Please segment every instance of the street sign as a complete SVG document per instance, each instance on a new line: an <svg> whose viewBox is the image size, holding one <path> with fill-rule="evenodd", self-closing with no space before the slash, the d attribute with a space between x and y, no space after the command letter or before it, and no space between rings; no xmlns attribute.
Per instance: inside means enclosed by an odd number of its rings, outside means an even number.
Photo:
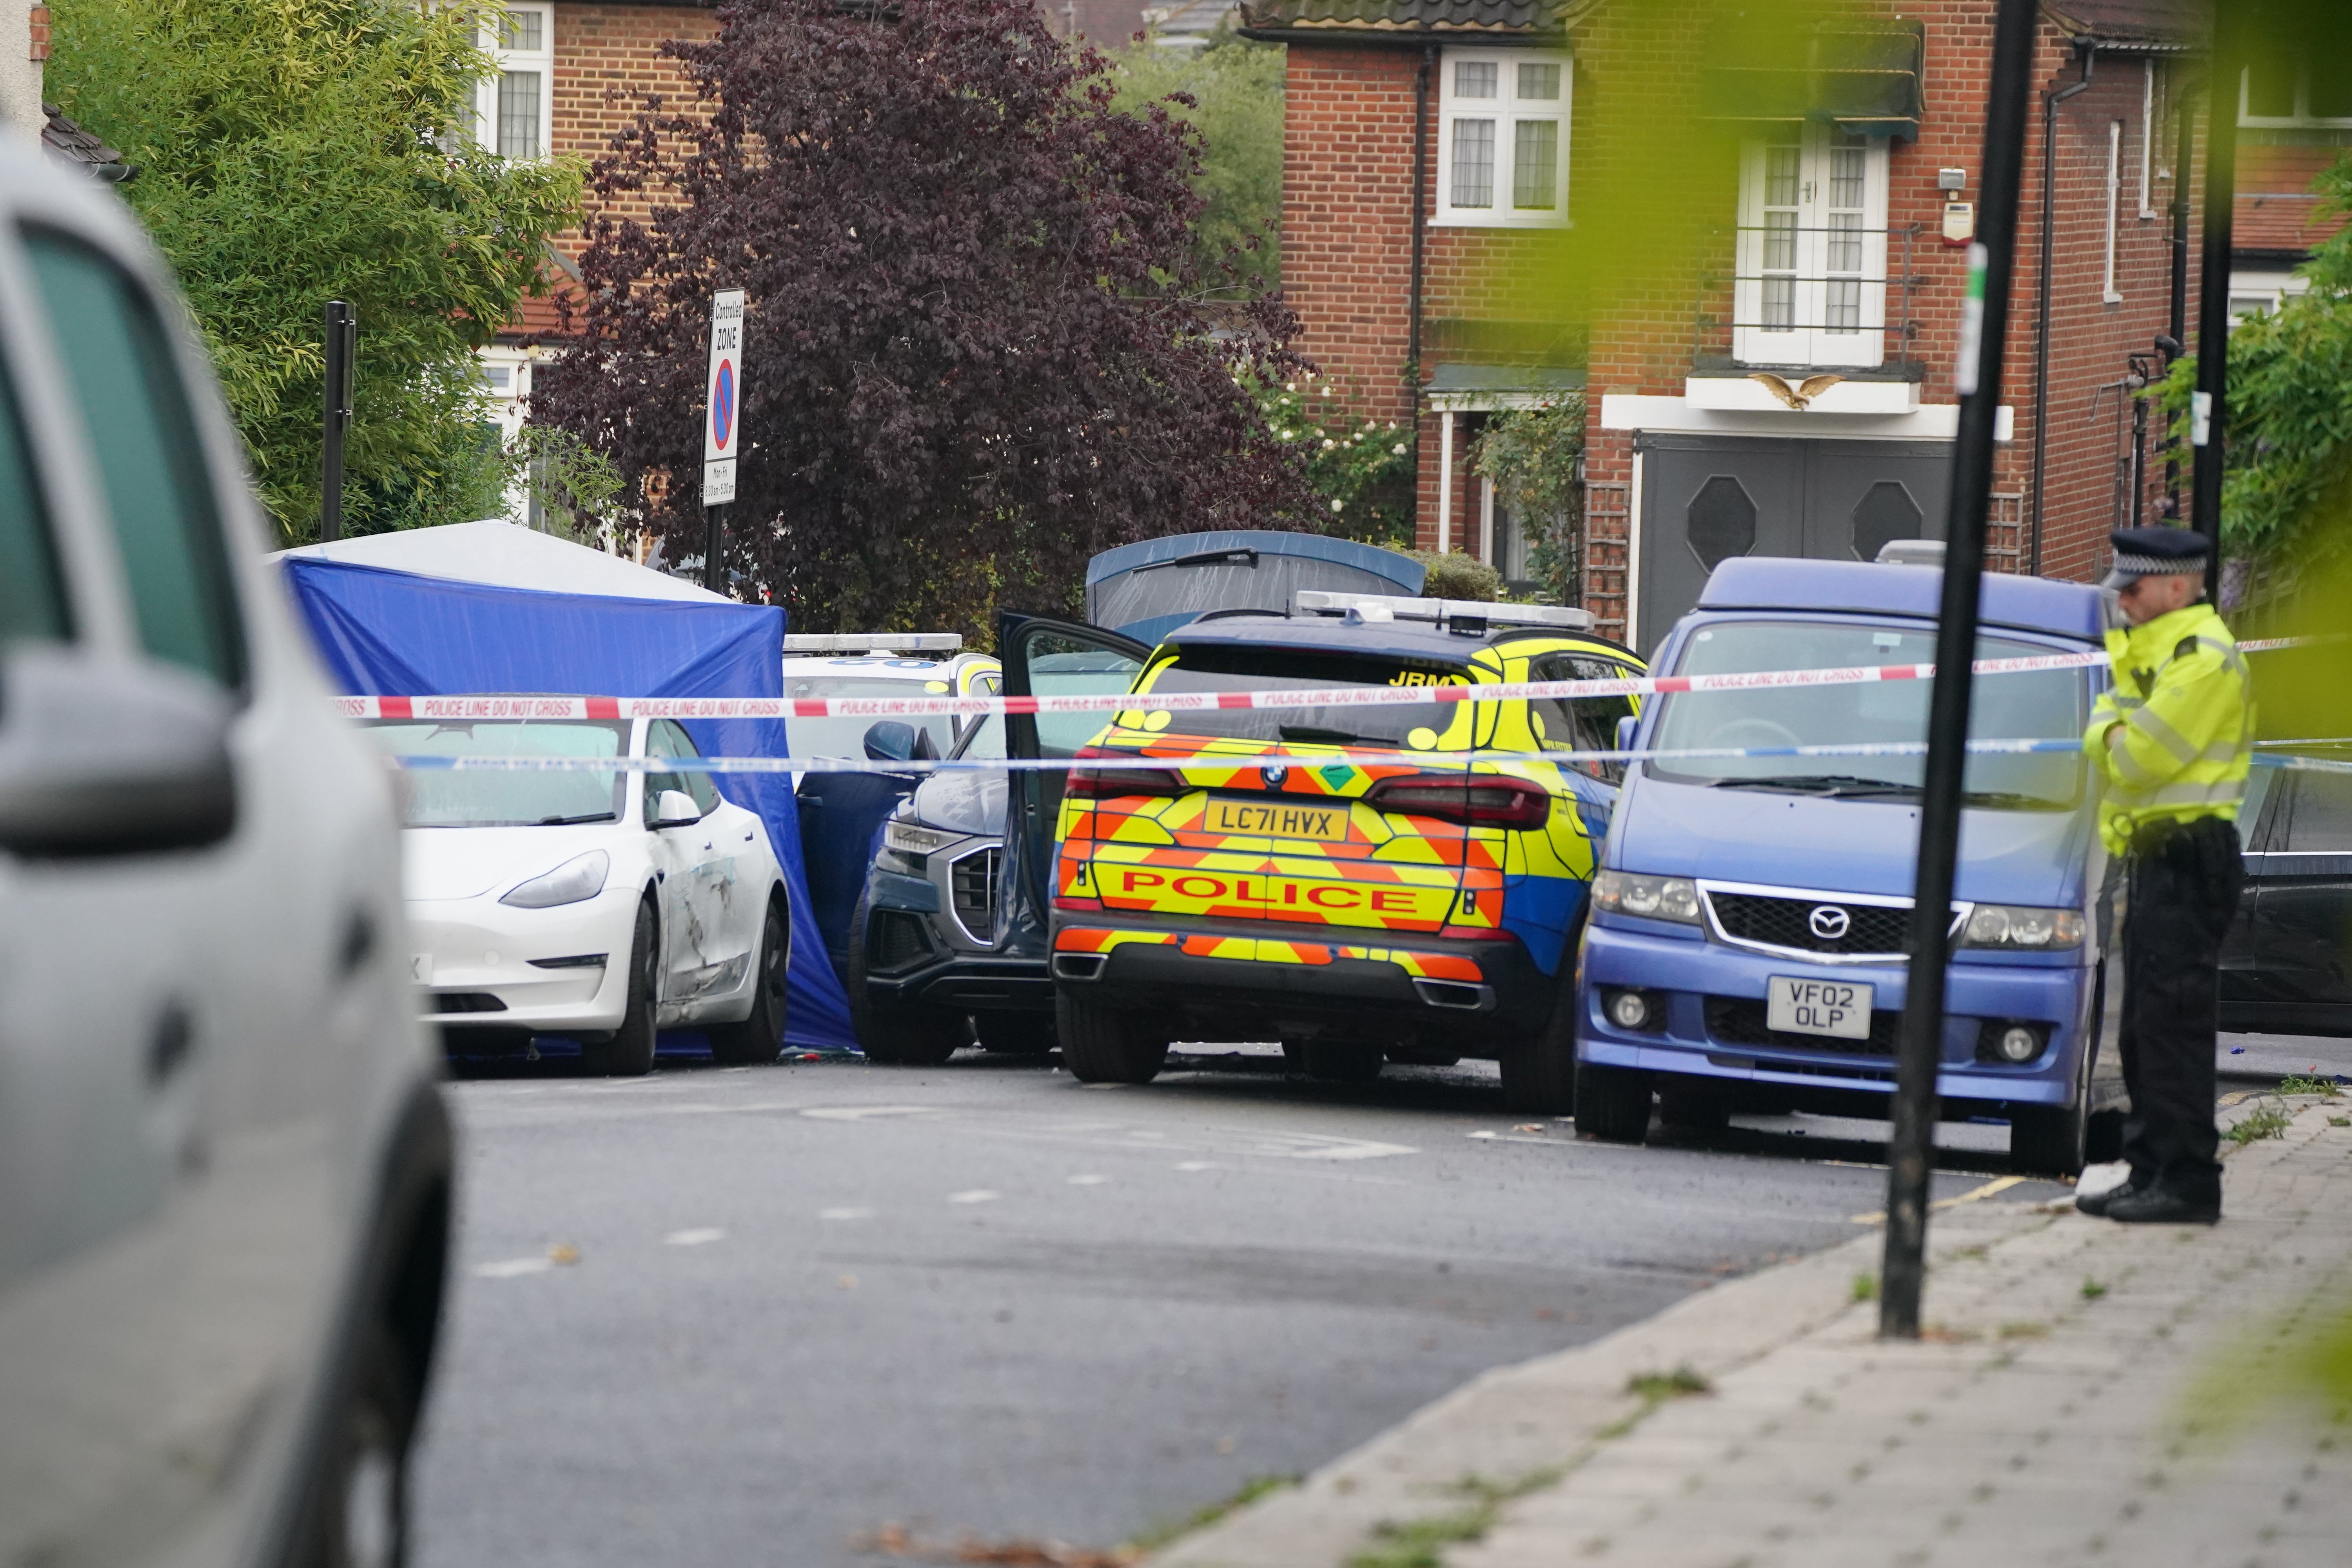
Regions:
<svg viewBox="0 0 2352 1568"><path fill-rule="evenodd" d="M731 502L735 498L740 411L743 404L743 324L746 294L742 289L723 289L712 294L709 363L706 383L705 448L702 503L707 506Z"/></svg>

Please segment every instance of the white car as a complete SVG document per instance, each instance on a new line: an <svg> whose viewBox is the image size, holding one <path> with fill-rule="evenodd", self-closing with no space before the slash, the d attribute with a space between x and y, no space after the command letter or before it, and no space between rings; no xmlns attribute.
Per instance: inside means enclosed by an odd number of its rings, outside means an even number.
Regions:
<svg viewBox="0 0 2352 1568"><path fill-rule="evenodd" d="M452 1146L431 1038L413 1017L393 796L381 762L342 721L263 554L269 538L205 352L143 229L104 187L51 165L30 145L0 145L0 1563L170 1563L191 1568L324 1568L402 1561L408 1458L434 1357L451 1218Z"/></svg>
<svg viewBox="0 0 2352 1568"><path fill-rule="evenodd" d="M734 1065L774 1060L784 1031L791 924L786 884L760 816L722 798L707 771L632 773L623 768L541 771L403 767L404 882L413 968L432 1021L461 1034L452 1043L507 1042L519 1050L533 1034L577 1039L588 1071L638 1075L651 1068L658 1028L702 1028L718 1060ZM694 758L698 753L681 726L668 720L445 721L397 719L371 721L373 736L391 752L419 757Z"/></svg>

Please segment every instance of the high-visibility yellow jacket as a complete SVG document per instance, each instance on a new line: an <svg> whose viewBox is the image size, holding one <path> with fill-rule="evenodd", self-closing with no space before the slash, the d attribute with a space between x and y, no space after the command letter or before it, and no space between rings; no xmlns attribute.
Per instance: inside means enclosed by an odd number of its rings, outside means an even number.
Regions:
<svg viewBox="0 0 2352 1568"><path fill-rule="evenodd" d="M2106 636L2115 682L2097 700L2084 745L2105 788L2100 808L2102 839L2112 853L2126 853L2137 828L2150 822L2214 816L2234 820L2249 771L2255 715L2247 668L2228 628L2210 604L2200 602ZM2111 747L2108 731L2121 727L2121 739Z"/></svg>

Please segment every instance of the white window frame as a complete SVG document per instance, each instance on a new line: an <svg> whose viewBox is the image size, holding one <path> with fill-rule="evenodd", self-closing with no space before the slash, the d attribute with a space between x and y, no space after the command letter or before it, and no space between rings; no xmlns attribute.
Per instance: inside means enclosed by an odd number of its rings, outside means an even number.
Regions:
<svg viewBox="0 0 2352 1568"><path fill-rule="evenodd" d="M2238 107L2240 127L2263 129L2352 128L2352 116L2323 118L2309 113L2309 79L2307 64L2298 64L2294 95L2294 113L2285 117L2252 115L2248 110L2251 88L2251 67L2242 69L2239 84Z"/></svg>
<svg viewBox="0 0 2352 1568"><path fill-rule="evenodd" d="M555 8L551 4L511 4L506 7L509 17L530 15L538 17L541 47L534 50L504 47L497 17L486 17L480 37L481 46L491 57L495 69L476 87L476 135L478 145L496 153L499 150L499 100L502 78L509 70L531 70L539 73L538 151L525 157L542 160L551 153Z"/></svg>
<svg viewBox="0 0 2352 1568"><path fill-rule="evenodd" d="M1885 363L1889 147L1884 136L1863 140L1863 205L1858 208L1832 208L1831 174L1840 127L1809 121L1795 126L1799 156L1794 205L1768 203L1768 146L1787 146L1786 136L1752 138L1741 145L1734 311L1734 360L1748 364L1871 368ZM1859 319L1854 328L1830 330L1831 283L1859 282ZM1831 219L1858 214L1862 234L1859 268L1830 265L1848 242L1832 241ZM1766 233L1768 209L1792 216L1795 231L1785 250ZM1784 324L1773 288L1786 276L1790 295Z"/></svg>
<svg viewBox="0 0 2352 1568"><path fill-rule="evenodd" d="M2143 220L2158 218L2162 215L2154 207L2154 184L2160 172L2156 164L2156 149L2162 117L2158 112L2158 76L2157 63L2153 58L2145 58L2144 64L2144 85L2138 165L2138 217Z"/></svg>
<svg viewBox="0 0 2352 1568"><path fill-rule="evenodd" d="M2124 121L2110 121L2105 200L2102 301L2110 305L2122 303L2123 297L2116 288L2119 213L2121 198Z"/></svg>
<svg viewBox="0 0 2352 1568"><path fill-rule="evenodd" d="M1437 192L1431 226L1502 228L1553 228L1569 226L1569 181L1573 72L1573 56L1564 51L1446 47L1441 53L1435 178ZM1517 124L1547 121L1557 123L1553 180L1554 206L1548 209L1519 209L1510 205L1515 191ZM1454 204L1454 159L1457 124L1463 120L1493 121L1495 129L1492 204L1485 206L1464 206ZM1556 66L1559 73L1559 97L1547 101L1517 99L1517 65ZM1456 92L1459 65L1495 64L1498 89L1494 98L1463 98Z"/></svg>

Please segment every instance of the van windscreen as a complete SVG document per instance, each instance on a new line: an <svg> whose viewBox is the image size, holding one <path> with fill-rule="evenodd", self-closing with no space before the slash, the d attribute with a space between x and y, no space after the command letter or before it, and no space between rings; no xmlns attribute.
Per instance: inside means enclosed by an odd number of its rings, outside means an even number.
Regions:
<svg viewBox="0 0 2352 1568"><path fill-rule="evenodd" d="M1679 693L1657 699L1664 705L1653 743L1658 751L1771 749L1811 745L1924 742L1932 683L1925 679L1774 689ZM1933 626L1895 627L1860 622L1759 621L1714 624L1698 630L1685 646L1675 674L1691 675L1932 663L1936 636ZM1876 799L1916 797L1924 776L1923 754L1921 755L1735 756L1654 760L1645 764L1650 776L1679 782ZM2079 737L2087 721L2086 681L2079 669L1982 676L1974 684L1969 733L1972 740L2061 740ZM1969 805L1987 809L2066 809L2082 798L2084 765L2079 754L1971 755L1964 776ZM1978 659L2036 657L2057 651L2048 647L1985 637L1978 641Z"/></svg>

